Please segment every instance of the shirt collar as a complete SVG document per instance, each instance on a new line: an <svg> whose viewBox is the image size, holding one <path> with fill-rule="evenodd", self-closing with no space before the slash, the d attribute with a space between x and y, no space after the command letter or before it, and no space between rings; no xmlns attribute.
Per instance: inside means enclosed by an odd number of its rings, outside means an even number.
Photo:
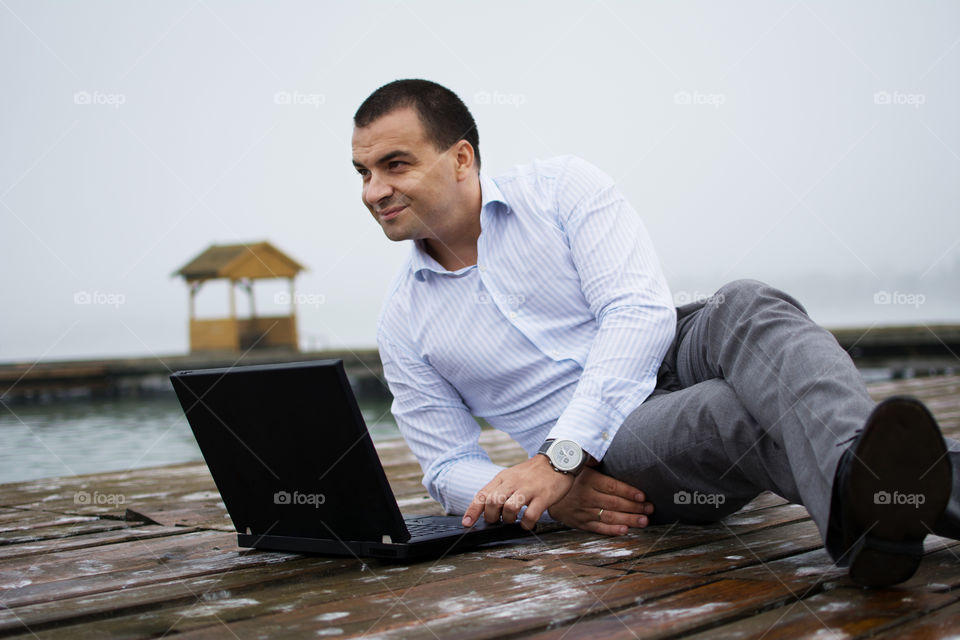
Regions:
<svg viewBox="0 0 960 640"><path fill-rule="evenodd" d="M472 268L472 266L453 272L447 270L428 254L420 240L414 240L410 264L411 273L419 280L423 280L425 270L446 274L461 274ZM481 209L481 222L484 212L499 209L503 211L509 211L509 207L501 191L493 179L481 172L479 176L482 200ZM493 203L501 203L502 207Z"/></svg>

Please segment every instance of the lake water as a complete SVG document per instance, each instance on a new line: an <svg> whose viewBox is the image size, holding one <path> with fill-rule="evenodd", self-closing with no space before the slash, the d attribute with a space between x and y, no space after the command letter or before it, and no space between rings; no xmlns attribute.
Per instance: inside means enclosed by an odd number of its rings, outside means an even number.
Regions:
<svg viewBox="0 0 960 640"><path fill-rule="evenodd" d="M47 477L109 471L202 460L201 454L178 401L173 394L150 398L109 399L12 406L8 409L0 408L0 483ZM361 411L374 440L399 438L399 432L389 410L390 400L359 400Z"/></svg>

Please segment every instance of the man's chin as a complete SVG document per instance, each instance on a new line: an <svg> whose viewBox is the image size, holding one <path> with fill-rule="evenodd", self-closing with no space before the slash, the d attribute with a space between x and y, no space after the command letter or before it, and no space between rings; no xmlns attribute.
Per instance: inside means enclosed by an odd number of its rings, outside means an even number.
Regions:
<svg viewBox="0 0 960 640"><path fill-rule="evenodd" d="M411 239L411 234L398 226L394 226L389 224L382 224L381 226L386 237L390 240L396 242Z"/></svg>

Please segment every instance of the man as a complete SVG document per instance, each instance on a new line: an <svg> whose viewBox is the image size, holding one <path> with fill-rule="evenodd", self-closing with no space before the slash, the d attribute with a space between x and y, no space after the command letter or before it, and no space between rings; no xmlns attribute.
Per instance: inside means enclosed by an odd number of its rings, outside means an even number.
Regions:
<svg viewBox="0 0 960 640"><path fill-rule="evenodd" d="M711 299L676 309L643 224L608 176L578 158L566 157L522 166L494 179L480 172L479 138L474 120L460 99L444 87L424 80L400 80L379 88L361 106L354 117L353 164L362 178L362 200L391 241L414 240L411 256L387 294L378 327L378 342L399 428L421 463L428 492L468 527L478 520L515 522L530 528L543 516L598 534L618 535L651 522L713 522L736 510L766 489L807 506L833 557L861 584L881 586L906 580L916 571L926 533L960 535L960 488L950 497L960 443L945 441L931 415L917 400L897 397L875 407L851 361L828 332L815 324L793 297L757 281L737 281L724 286ZM476 415L511 435L531 457L508 469L493 464L478 443Z"/></svg>

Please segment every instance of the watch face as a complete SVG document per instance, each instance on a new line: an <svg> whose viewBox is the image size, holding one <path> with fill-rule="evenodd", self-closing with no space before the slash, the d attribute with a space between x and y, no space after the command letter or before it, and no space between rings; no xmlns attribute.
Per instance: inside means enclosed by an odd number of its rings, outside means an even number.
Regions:
<svg viewBox="0 0 960 640"><path fill-rule="evenodd" d="M580 465L583 458L583 452L579 445L572 441L568 440L559 440L553 444L550 450L550 458L555 467L563 471L571 471L577 469Z"/></svg>

